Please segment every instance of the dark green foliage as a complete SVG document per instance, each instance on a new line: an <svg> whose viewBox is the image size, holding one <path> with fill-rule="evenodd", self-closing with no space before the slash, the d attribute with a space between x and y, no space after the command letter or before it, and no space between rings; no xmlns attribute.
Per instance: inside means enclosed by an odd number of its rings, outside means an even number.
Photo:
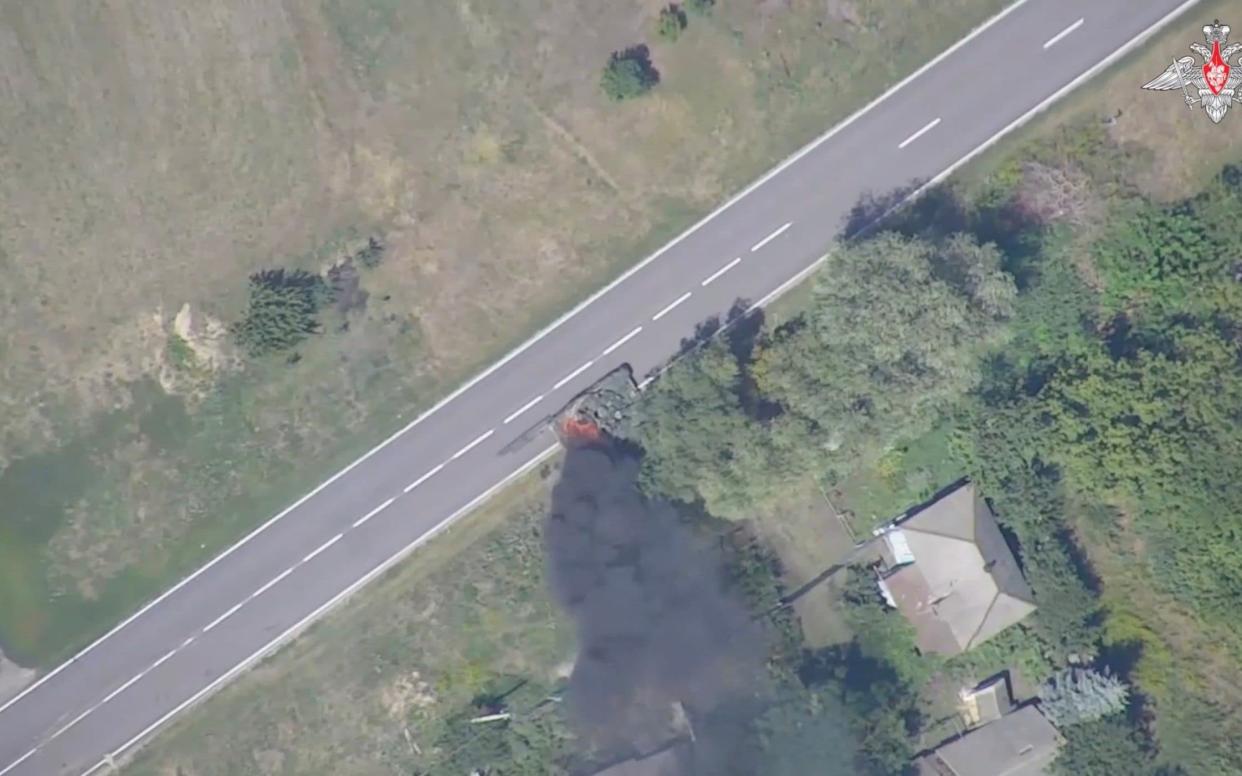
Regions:
<svg viewBox="0 0 1242 776"><path fill-rule="evenodd" d="M938 667L939 661L935 656L923 656L918 653L914 628L901 614L883 604L872 571L862 567L851 567L843 598L847 620L855 636L855 643L862 656L888 667L903 684L913 687L921 686Z"/></svg>
<svg viewBox="0 0 1242 776"><path fill-rule="evenodd" d="M717 340L687 356L655 382L627 433L646 450L642 482L646 489L685 502L701 501L713 515L743 518L815 469L845 471L860 454L929 428L940 412L978 381L978 356L989 343L999 340L1002 320L1012 307L1013 285L999 269L996 250L959 235L935 244L891 234L841 250L838 260L820 274L811 308L793 324L763 335L754 351Z"/></svg>
<svg viewBox="0 0 1242 776"><path fill-rule="evenodd" d="M617 101L634 98L646 93L659 83L660 77L659 73L651 62L649 50L646 45L637 45L611 55L601 78L601 88L610 99Z"/></svg>
<svg viewBox="0 0 1242 776"><path fill-rule="evenodd" d="M195 352L186 340L174 332L169 335L166 342L165 352L168 363L175 369L182 371L192 371L198 362Z"/></svg>
<svg viewBox="0 0 1242 776"><path fill-rule="evenodd" d="M374 237L370 237L367 245L354 254L354 259L365 268L373 269L379 266L383 259L385 249L383 244Z"/></svg>
<svg viewBox="0 0 1242 776"><path fill-rule="evenodd" d="M684 4L691 12L705 16L711 13L715 5L715 0L687 0Z"/></svg>
<svg viewBox="0 0 1242 776"><path fill-rule="evenodd" d="M1065 738L1065 744L1054 764L1055 772L1067 776L1154 776L1157 772L1150 747L1142 733L1123 717L1113 716L1071 727L1062 731Z"/></svg>
<svg viewBox="0 0 1242 776"><path fill-rule="evenodd" d="M957 235L937 244L888 234L844 248L817 277L812 305L798 325L779 331L763 343L752 371L759 390L767 400L779 406L823 447L846 463L866 449L926 430L940 413L979 381L978 357L1001 333L1001 321L1012 311L1013 283L999 268L999 256L993 246L980 246L970 237Z"/></svg>
<svg viewBox="0 0 1242 776"><path fill-rule="evenodd" d="M446 776L476 772L497 776L544 776L568 773L571 738L562 716L563 708L553 695L553 688L541 683L507 677L495 677L471 704L445 719L434 745L434 765L421 772L431 776ZM503 712L511 714L508 720L472 723L470 719Z"/></svg>
<svg viewBox="0 0 1242 776"><path fill-rule="evenodd" d="M1113 220L1111 230L1092 248L1092 255L1106 279L1104 302L1109 308L1119 311L1139 306L1156 315L1167 315L1175 311L1199 307L1198 300L1214 284L1225 279L1231 253L1237 247L1221 245L1212 239L1205 225L1191 207L1165 208L1143 203L1133 211Z"/></svg>
<svg viewBox="0 0 1242 776"><path fill-rule="evenodd" d="M826 688L794 693L774 704L757 722L759 737L765 753L763 773L769 776L803 776L814 773L818 776L855 776L855 743L850 733L851 721L838 693Z"/></svg>
<svg viewBox="0 0 1242 776"><path fill-rule="evenodd" d="M659 14L657 25L657 31L660 37L670 42L675 42L686 27L688 22L685 11L678 5L674 3L663 7Z"/></svg>
<svg viewBox="0 0 1242 776"><path fill-rule="evenodd" d="M1035 615L977 650L942 665L947 675L963 679L1012 665L1037 682L1074 659L1112 660L1140 700L1134 724L1119 715L1069 726L1063 773L1155 773L1169 761L1195 774L1229 773L1239 728L1232 678L1221 671L1242 642L1242 554L1236 549L1242 525L1242 270L1242 171L1229 167L1199 195L1174 205L1148 203L1129 194L1106 138L1086 132L1078 145L1069 135L1041 163L1060 170L1079 153L1090 185L1071 202L1084 213L1103 207L1090 240L1056 215L1056 204L1024 192L1034 223L1009 215L1022 174L989 189L986 204L938 209L936 218L910 219L901 236L885 235L849 246L818 277L807 309L742 352L714 345L686 358L657 381L632 438L652 451L644 486L737 518L778 494L789 481L814 473L832 479L937 423L954 423L954 451L991 500L1040 605ZM849 618L857 635L850 649L816 654L802 673L806 685L841 698L854 725L860 769L877 773L902 767L918 717L909 700L935 666L915 655L904 621L881 608L865 586L848 590ZM1080 543L1084 538L1113 581L1152 588L1185 606L1174 618L1129 609L1102 583ZM1158 632L1163 623L1199 616L1208 632L1236 636L1205 666L1185 652L1205 636ZM874 669L866 696L849 690L864 664ZM944 235L965 228L1005 245L1003 256L985 240ZM1018 296L1001 265L1022 277ZM1147 735L1159 736L1160 756Z"/></svg>
<svg viewBox="0 0 1242 776"><path fill-rule="evenodd" d="M243 318L232 326L232 334L250 356L261 356L291 349L311 334L320 332L319 313L322 306L330 300L331 294L322 277L302 270L273 269L251 275L248 307Z"/></svg>
<svg viewBox="0 0 1242 776"><path fill-rule="evenodd" d="M984 678L1006 671L1017 671L1027 682L1038 682L1052 674L1056 667L1039 633L1031 627L1031 620L1025 620L965 652L948 659L945 664L945 673L965 686L975 684Z"/></svg>
<svg viewBox="0 0 1242 776"><path fill-rule="evenodd" d="M915 735L925 721L918 707L919 686L908 683L891 664L865 653L856 641L844 647L832 647L809 654L804 661L801 673L808 687L821 692L833 692L848 712L855 745L854 768L857 773L879 776L894 776L910 772L910 760L915 751Z"/></svg>
<svg viewBox="0 0 1242 776"><path fill-rule="evenodd" d="M743 372L735 356L724 342L716 339L665 373L650 389L627 434L640 441L645 451L639 482L647 490L686 503L702 502L710 513L721 517L742 518L750 515L756 505L773 497L798 476L798 469L777 438L744 410L741 397Z"/></svg>

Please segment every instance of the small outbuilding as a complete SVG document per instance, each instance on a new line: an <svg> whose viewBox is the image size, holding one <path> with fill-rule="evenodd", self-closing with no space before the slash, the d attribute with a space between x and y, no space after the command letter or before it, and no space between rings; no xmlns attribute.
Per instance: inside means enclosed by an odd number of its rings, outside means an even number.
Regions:
<svg viewBox="0 0 1242 776"><path fill-rule="evenodd" d="M914 761L919 776L1046 776L1062 742L1061 736L1034 705L1026 705L944 744Z"/></svg>

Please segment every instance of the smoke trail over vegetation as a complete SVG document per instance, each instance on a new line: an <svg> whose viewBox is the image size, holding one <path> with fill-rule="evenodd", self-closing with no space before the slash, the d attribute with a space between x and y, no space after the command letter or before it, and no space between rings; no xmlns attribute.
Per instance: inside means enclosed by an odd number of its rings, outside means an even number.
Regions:
<svg viewBox="0 0 1242 776"><path fill-rule="evenodd" d="M545 536L551 583L558 600L575 621L580 648L565 700L577 733L595 763L609 763L664 752L648 772L661 774L754 773L756 753L750 722L765 705L770 688L765 668L767 649L765 635L741 600L729 588L719 536L692 523L667 504L646 500L636 489L637 460L611 451L580 449L569 452L555 491Z"/></svg>

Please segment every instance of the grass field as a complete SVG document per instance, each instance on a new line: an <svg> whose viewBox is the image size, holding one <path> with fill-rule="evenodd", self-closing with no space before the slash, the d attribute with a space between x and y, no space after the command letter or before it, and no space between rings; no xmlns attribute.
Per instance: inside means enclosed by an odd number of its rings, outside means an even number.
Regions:
<svg viewBox="0 0 1242 776"><path fill-rule="evenodd" d="M399 565L350 603L312 628L306 635L173 726L124 772L146 776L178 776L306 774L386 774L422 772L446 755L432 748L441 724L493 680L503 675L556 684L573 663L573 630L548 594L541 534L549 492L559 464L554 460L542 476L531 474L419 552L419 562Z"/></svg>
<svg viewBox="0 0 1242 776"><path fill-rule="evenodd" d="M790 493L784 503L773 505L756 515L752 523L754 533L780 558L782 587L788 591L797 590L846 557L855 546L848 530L815 483L807 482L802 489ZM844 575L837 575L796 600L793 606L800 622L807 648L816 648L849 641L851 633L837 604L836 585L844 581Z"/></svg>
<svg viewBox="0 0 1242 776"><path fill-rule="evenodd" d="M723 0L670 44L653 33L658 2L522 0L497 4L334 0L282 4L173 0L96 5L54 0L0 5L0 361L0 646L23 664L51 665L362 450L588 292L727 197L730 192L922 63L999 8L1001 0L954 0L937 4L794 0L746 3ZM373 234L387 245L383 265L362 275L365 303L330 317L328 331L300 347L298 363L246 361L231 345L226 326L240 315L248 273L273 265L320 270ZM609 104L598 89L599 70L611 50L647 41L663 82L642 100Z"/></svg>
<svg viewBox="0 0 1242 776"><path fill-rule="evenodd" d="M381 638L396 644L410 613L445 594L450 600L434 609L466 639L488 641L487 634L459 623L484 616L447 614L451 606L500 617L495 629L531 652L526 670L549 670L560 654L551 641L526 646L524 628L542 628L543 615L515 622L505 612L451 592L435 592L446 557L460 551L454 564L470 570L497 545L496 537L520 535L532 523L544 491L530 482L430 547L417 564L406 564L361 596L357 609L333 615L306 637L173 728L131 767L130 773L188 776L220 773L389 773L410 762L397 723L380 713L383 681L370 682L361 669L338 662L353 647L368 655ZM1202 116L1184 117L1185 109L1167 94L1135 95L1124 90L1151 77L1146 74L1194 38L1202 15L1218 15L1223 19L1242 17L1242 3L1209 4L1124 64L964 172L959 182L967 186L1013 156L1014 148L1027 141L1052 138L1067 123L1104 119L1122 108L1124 116L1111 126L1141 170L1157 164L1177 174L1139 179L1145 191L1170 197L1193 189L1197 177L1242 153L1226 127L1210 125ZM1235 690L1221 683L1235 673L1238 648L1228 636L1154 593L1140 572L1108 549L1114 537L1092 537L1092 523L1083 520L1080 530L1105 585L1104 598L1113 610L1141 612L1149 626L1167 635L1175 664L1190 670L1176 679L1232 700ZM950 455L947 428L937 428L881 457L829 492L833 507L852 513L857 529L892 516L962 473ZM787 583L807 577L849 544L818 493L809 491L757 518L756 531L781 554ZM798 608L808 638L830 643L848 635L826 595ZM419 634L409 630L402 653L412 667L381 669L384 676L409 676L412 670L435 687L437 657L446 647L434 637L424 662ZM1202 137L1205 157L1184 168L1169 160L1186 152L1164 140L1181 132L1193 142ZM990 650L979 650L959 669L975 679L996 670ZM536 591L524 578L535 566L502 562L503 578L521 591ZM509 652L479 648L489 666L510 666ZM1038 655L1018 667L1022 676L1038 677L1043 668ZM775 314L792 313L798 300L793 294L778 305ZM509 521L502 514L511 509L519 516ZM365 636L351 641L350 629Z"/></svg>

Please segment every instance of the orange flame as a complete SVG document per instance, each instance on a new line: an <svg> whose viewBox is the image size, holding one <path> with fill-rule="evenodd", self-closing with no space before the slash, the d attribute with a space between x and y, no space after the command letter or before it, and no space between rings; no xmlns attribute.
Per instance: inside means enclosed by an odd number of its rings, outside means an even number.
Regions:
<svg viewBox="0 0 1242 776"><path fill-rule="evenodd" d="M561 423L561 433L564 438L582 444L589 444L598 442L602 440L603 434L599 426L590 420L574 417L568 417Z"/></svg>

